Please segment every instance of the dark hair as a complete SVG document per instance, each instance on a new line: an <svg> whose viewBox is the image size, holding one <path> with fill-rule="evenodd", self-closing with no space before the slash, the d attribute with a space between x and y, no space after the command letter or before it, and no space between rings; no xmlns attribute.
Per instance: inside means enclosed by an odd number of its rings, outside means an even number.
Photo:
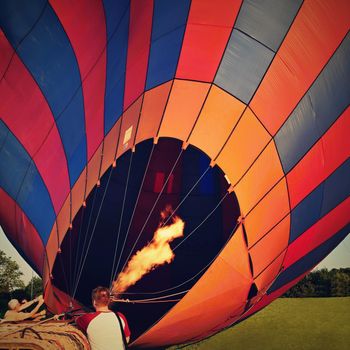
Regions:
<svg viewBox="0 0 350 350"><path fill-rule="evenodd" d="M99 286L92 290L92 302L95 302L99 306L106 306L109 304L110 300L110 293L108 288Z"/></svg>

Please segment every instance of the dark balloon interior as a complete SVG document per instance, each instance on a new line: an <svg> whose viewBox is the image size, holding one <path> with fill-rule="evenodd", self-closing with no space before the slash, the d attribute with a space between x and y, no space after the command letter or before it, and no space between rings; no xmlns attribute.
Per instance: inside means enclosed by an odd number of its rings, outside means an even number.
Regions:
<svg viewBox="0 0 350 350"><path fill-rule="evenodd" d="M234 193L227 194L228 185L220 168L209 166L210 160L203 152L191 146L182 152L182 142L168 138L161 138L156 146L151 139L138 144L134 153L128 151L117 160L117 166L108 170L101 179L101 185L93 190L87 199L85 208L81 208L73 222L73 228L67 233L61 247L62 251L57 258L53 270L54 284L87 306L91 306L90 294L92 289L99 285L109 286L113 275L116 276L121 270L129 256L145 246L151 239L160 222L160 212L169 204L174 210L185 197L187 197L176 212L185 222L184 238L193 232L188 239L180 238L170 243L173 249L181 243L175 250L175 257L172 263L157 267L128 290L122 297L132 300L139 300L167 296L162 302L141 304L135 303L118 303L113 306L125 314L130 324L133 339L143 333L165 314L199 279L235 230L237 219L240 214L238 202ZM82 270L79 277L79 266ZM225 199L219 204L226 193Z"/></svg>

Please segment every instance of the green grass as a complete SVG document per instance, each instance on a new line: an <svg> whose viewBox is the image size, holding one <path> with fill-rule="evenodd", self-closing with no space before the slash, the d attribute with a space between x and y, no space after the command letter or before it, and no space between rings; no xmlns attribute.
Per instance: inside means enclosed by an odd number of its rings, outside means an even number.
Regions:
<svg viewBox="0 0 350 350"><path fill-rule="evenodd" d="M321 350L350 350L350 297L340 297L338 298L308 298L278 299L260 312L241 323L201 342L184 347L185 350L229 350L233 349L256 350ZM172 347L167 350L177 349L180 347Z"/></svg>

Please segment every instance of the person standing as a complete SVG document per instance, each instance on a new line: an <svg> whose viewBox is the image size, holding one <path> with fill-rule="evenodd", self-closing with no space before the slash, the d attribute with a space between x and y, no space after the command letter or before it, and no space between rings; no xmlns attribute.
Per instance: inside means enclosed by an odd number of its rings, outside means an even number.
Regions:
<svg viewBox="0 0 350 350"><path fill-rule="evenodd" d="M108 288L104 287L97 287L92 292L92 304L96 311L92 313L88 313L81 316L76 319L77 326L86 333L92 350L117 350L126 349L128 343L130 339L130 330L126 319L124 315L120 313L115 313L109 309L110 299L110 293Z"/></svg>

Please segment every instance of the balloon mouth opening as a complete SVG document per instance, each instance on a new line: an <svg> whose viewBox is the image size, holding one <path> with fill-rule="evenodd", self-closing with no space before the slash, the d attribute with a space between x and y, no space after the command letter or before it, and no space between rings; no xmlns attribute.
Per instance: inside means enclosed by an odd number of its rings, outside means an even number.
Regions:
<svg viewBox="0 0 350 350"><path fill-rule="evenodd" d="M73 228L68 231L61 245L61 254L57 255L53 270L54 282L55 286L85 305L91 306L90 294L92 289L99 285L110 286L126 265L132 255L147 245L151 240L160 223L161 213L167 206L171 206L173 213L185 222L183 236L175 239L169 243L175 257L170 262L154 268L117 297L131 302L114 303L114 307L126 315L135 339L157 322L175 305L179 302L204 274L236 230L240 211L235 193L228 191L230 185L227 181L223 172L217 165L213 166L209 157L200 150L190 145L184 151L181 141L171 138L160 138L155 146L152 140L144 141L136 146L135 152L129 150L118 159L115 167L111 166L101 178L99 187L94 188L73 221Z"/></svg>

